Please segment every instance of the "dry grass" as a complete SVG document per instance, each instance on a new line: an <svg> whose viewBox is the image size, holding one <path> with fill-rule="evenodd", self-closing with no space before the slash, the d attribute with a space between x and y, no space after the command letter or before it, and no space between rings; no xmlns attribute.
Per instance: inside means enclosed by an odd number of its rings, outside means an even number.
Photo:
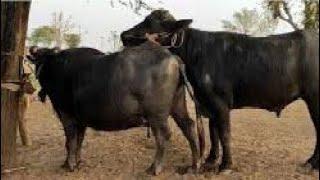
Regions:
<svg viewBox="0 0 320 180"><path fill-rule="evenodd" d="M65 158L64 137L61 125L55 116L49 104L44 105L37 102L33 103L27 114L30 132L33 142L32 147L22 147L18 138L19 145L18 149L19 159L22 165L28 169L3 176L4 179L74 179L78 180L87 179L116 179L120 180L135 179L229 179L246 179L250 180L271 179L319 179L319 172L305 173L298 170L299 164L303 163L312 153L315 141L315 133L305 105L302 101L297 101L285 109L279 119L272 113L262 110L232 110L232 150L235 167L234 172L228 175L214 175L209 173L198 175L180 175L176 172L179 167L189 165L191 161L191 155L187 142L175 125L171 120L173 134L166 158L166 164L164 173L157 177L151 177L143 172L152 161L155 148L153 139L147 139L145 128L137 128L127 131L97 133L90 129L87 133L83 148L83 155L84 163L81 169L72 173L63 171L60 167ZM208 137L207 119L206 121L206 133ZM192 113L192 104L188 104Z"/></svg>

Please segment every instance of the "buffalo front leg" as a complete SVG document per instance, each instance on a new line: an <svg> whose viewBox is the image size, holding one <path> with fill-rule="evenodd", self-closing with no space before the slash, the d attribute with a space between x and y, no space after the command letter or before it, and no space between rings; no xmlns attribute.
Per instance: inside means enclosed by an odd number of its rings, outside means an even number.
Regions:
<svg viewBox="0 0 320 180"><path fill-rule="evenodd" d="M306 100L311 117L313 123L315 128L316 134L316 143L315 148L313 154L307 161L305 165L308 166L309 166L314 169L319 169L319 130L319 96L314 96L314 97L307 99Z"/></svg>
<svg viewBox="0 0 320 180"><path fill-rule="evenodd" d="M219 163L218 165L219 151L219 140L218 127L216 121L215 123L213 118L210 118L209 121L209 129L211 144L210 152L203 166L203 170L205 171L209 171L218 172L219 168L218 170Z"/></svg>
<svg viewBox="0 0 320 180"><path fill-rule="evenodd" d="M157 119L159 118L153 118L155 119L150 119L150 123L152 131L154 135L156 143L156 152L153 163L152 164L147 170L147 172L154 175L158 175L161 173L163 166L163 162L164 152L167 145L167 143L170 138L171 134L170 130L168 126L167 118L163 118Z"/></svg>
<svg viewBox="0 0 320 180"><path fill-rule="evenodd" d="M222 149L222 160L220 165L219 168L220 171L228 169L231 169L232 165L231 150L230 143L231 145L231 137L230 118L230 113L228 108L226 107L228 106L222 106L220 110L218 111L217 116L217 120L216 122L218 126L218 129L219 137Z"/></svg>
<svg viewBox="0 0 320 180"><path fill-rule="evenodd" d="M214 167L217 167L217 162L216 162L218 155L219 150L218 152L219 147L217 137L219 137L220 142L222 149L222 159L221 163L219 167L219 171L230 169L232 166L232 162L230 144L231 138L230 119L230 115L228 106L222 99L217 96L212 99L212 110L211 108L212 115L209 126L210 126L211 147L210 154L204 166L204 168L211 167L213 167L208 170L218 170Z"/></svg>

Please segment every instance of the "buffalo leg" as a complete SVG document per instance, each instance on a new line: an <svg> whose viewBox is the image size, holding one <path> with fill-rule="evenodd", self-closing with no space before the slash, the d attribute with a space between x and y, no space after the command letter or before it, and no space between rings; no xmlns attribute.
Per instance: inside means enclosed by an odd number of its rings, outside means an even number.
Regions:
<svg viewBox="0 0 320 180"><path fill-rule="evenodd" d="M154 162L152 164L147 170L148 173L155 175L159 175L161 172L162 171L164 152L167 145L167 142L170 138L171 134L170 130L168 126L167 118L148 118L150 121L151 128L153 133L154 134L157 148L156 149L156 153L154 158Z"/></svg>
<svg viewBox="0 0 320 180"><path fill-rule="evenodd" d="M196 130L195 123L189 116L187 110L184 94L179 94L182 96L177 96L174 102L174 106L172 107L171 114L178 126L182 131L184 135L187 139L189 142L190 147L192 152L192 165L193 169L197 171L199 169L200 163L200 151L197 133Z"/></svg>
<svg viewBox="0 0 320 180"><path fill-rule="evenodd" d="M198 144L197 134L195 130L195 124L193 120L189 118L185 118L185 119L178 117L180 115L173 115L175 121L182 131L184 135L187 139L189 142L190 147L192 152L192 167L194 170L198 170L200 166L200 150Z"/></svg>
<svg viewBox="0 0 320 180"><path fill-rule="evenodd" d="M306 165L310 164L312 168L317 169L319 169L319 141L318 143L319 137L319 95L318 97L314 97L306 99L306 103L307 103L311 118L315 127L316 135L316 143L313 155L307 160Z"/></svg>
<svg viewBox="0 0 320 180"><path fill-rule="evenodd" d="M226 169L230 169L232 165L230 141L231 141L230 116L229 110L226 108L221 110L217 118L218 118L218 127L219 137L223 152L222 155L222 159L221 164L219 168L220 171Z"/></svg>
<svg viewBox="0 0 320 180"><path fill-rule="evenodd" d="M76 158L77 166L79 166L81 162L81 151L82 145L84 138L86 127L82 126L78 126L77 142Z"/></svg>
<svg viewBox="0 0 320 180"><path fill-rule="evenodd" d="M210 154L204 166L205 169L209 168L209 170L216 170L217 165L216 163L218 148L217 134L214 132L218 132L218 135L222 149L222 160L220 165L219 167L219 171L231 168L232 164L232 160L231 156L230 145L231 132L230 125L230 116L229 109L225 102L217 96L212 99L211 98L212 103L211 108L212 106L211 112L213 113L210 122L209 127L210 125L211 147Z"/></svg>
<svg viewBox="0 0 320 180"><path fill-rule="evenodd" d="M209 155L206 160L205 163L204 168L208 170L217 171L218 171L217 167L219 155L219 140L218 127L216 121L215 123L213 118L210 118L209 123L209 130L210 134L211 146Z"/></svg>
<svg viewBox="0 0 320 180"><path fill-rule="evenodd" d="M64 115L62 115L62 122L64 129L66 140L65 146L67 151L67 155L66 160L63 166L65 168L66 168L71 171L75 171L74 170L77 165L77 158L78 138L78 129L73 119L69 118Z"/></svg>
<svg viewBox="0 0 320 180"><path fill-rule="evenodd" d="M203 124L203 120L202 120L200 112L199 107L196 106L196 114L197 126L198 136L200 148L200 155L201 159L204 159L205 147L206 146L205 141L205 133ZM186 107L186 104L185 105Z"/></svg>

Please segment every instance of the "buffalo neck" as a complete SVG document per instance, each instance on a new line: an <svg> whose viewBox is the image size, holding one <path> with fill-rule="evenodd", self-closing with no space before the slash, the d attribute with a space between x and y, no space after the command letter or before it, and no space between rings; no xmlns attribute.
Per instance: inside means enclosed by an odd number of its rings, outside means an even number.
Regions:
<svg viewBox="0 0 320 180"><path fill-rule="evenodd" d="M209 39L209 32L197 30L198 29L187 28L184 33L183 43L181 47L175 48L171 48L170 51L174 54L180 57L185 64L187 77L193 88L195 94L194 94L197 99L201 105L206 105L207 103L206 99L203 99L204 95L203 89L203 85L201 79L207 75L202 72L207 72L208 69L211 69L210 72L213 76L214 72L213 67L215 68L214 61L210 61L210 64L208 60L212 58L206 58L206 52L208 49L208 44L212 44L213 42L208 43ZM202 113L208 114L206 108L202 107L201 108ZM211 39L212 41L212 36Z"/></svg>
<svg viewBox="0 0 320 180"><path fill-rule="evenodd" d="M194 63L198 60L200 56L198 56L205 47L201 47L205 45L205 42L203 42L205 37L208 32L202 31L196 29L190 28L189 28L185 30L183 40L183 44L179 47L175 48L171 48L170 51L174 54L178 55L184 62L186 65L190 65Z"/></svg>
<svg viewBox="0 0 320 180"><path fill-rule="evenodd" d="M190 35L192 30L193 29L189 28L185 30L183 39L183 43L180 47L174 48L170 48L170 50L173 54L177 55L182 59L184 63L186 63L191 60L188 57L188 51L187 53L188 45L189 45L188 42L190 38Z"/></svg>
<svg viewBox="0 0 320 180"><path fill-rule="evenodd" d="M214 38L210 32L198 30L191 28L187 28L184 33L183 44L179 47L175 48L171 48L170 51L174 54L179 56L185 64L188 77L191 82L192 80L195 87L199 83L196 77L200 77L204 75L201 72L210 67L211 69L211 73L215 72L214 71L213 67L215 67L215 60L211 58L208 58L208 51L210 51L209 45L215 44Z"/></svg>

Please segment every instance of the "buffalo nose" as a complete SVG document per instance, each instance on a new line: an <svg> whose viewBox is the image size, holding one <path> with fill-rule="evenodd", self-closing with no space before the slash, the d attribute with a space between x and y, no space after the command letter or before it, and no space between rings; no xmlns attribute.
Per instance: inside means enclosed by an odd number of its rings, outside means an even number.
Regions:
<svg viewBox="0 0 320 180"><path fill-rule="evenodd" d="M128 46L128 42L129 43L125 35L123 34L121 34L120 37L122 42L124 46Z"/></svg>
<svg viewBox="0 0 320 180"><path fill-rule="evenodd" d="M120 35L121 41L122 39L123 41L126 36L126 31L125 31L121 33Z"/></svg>

